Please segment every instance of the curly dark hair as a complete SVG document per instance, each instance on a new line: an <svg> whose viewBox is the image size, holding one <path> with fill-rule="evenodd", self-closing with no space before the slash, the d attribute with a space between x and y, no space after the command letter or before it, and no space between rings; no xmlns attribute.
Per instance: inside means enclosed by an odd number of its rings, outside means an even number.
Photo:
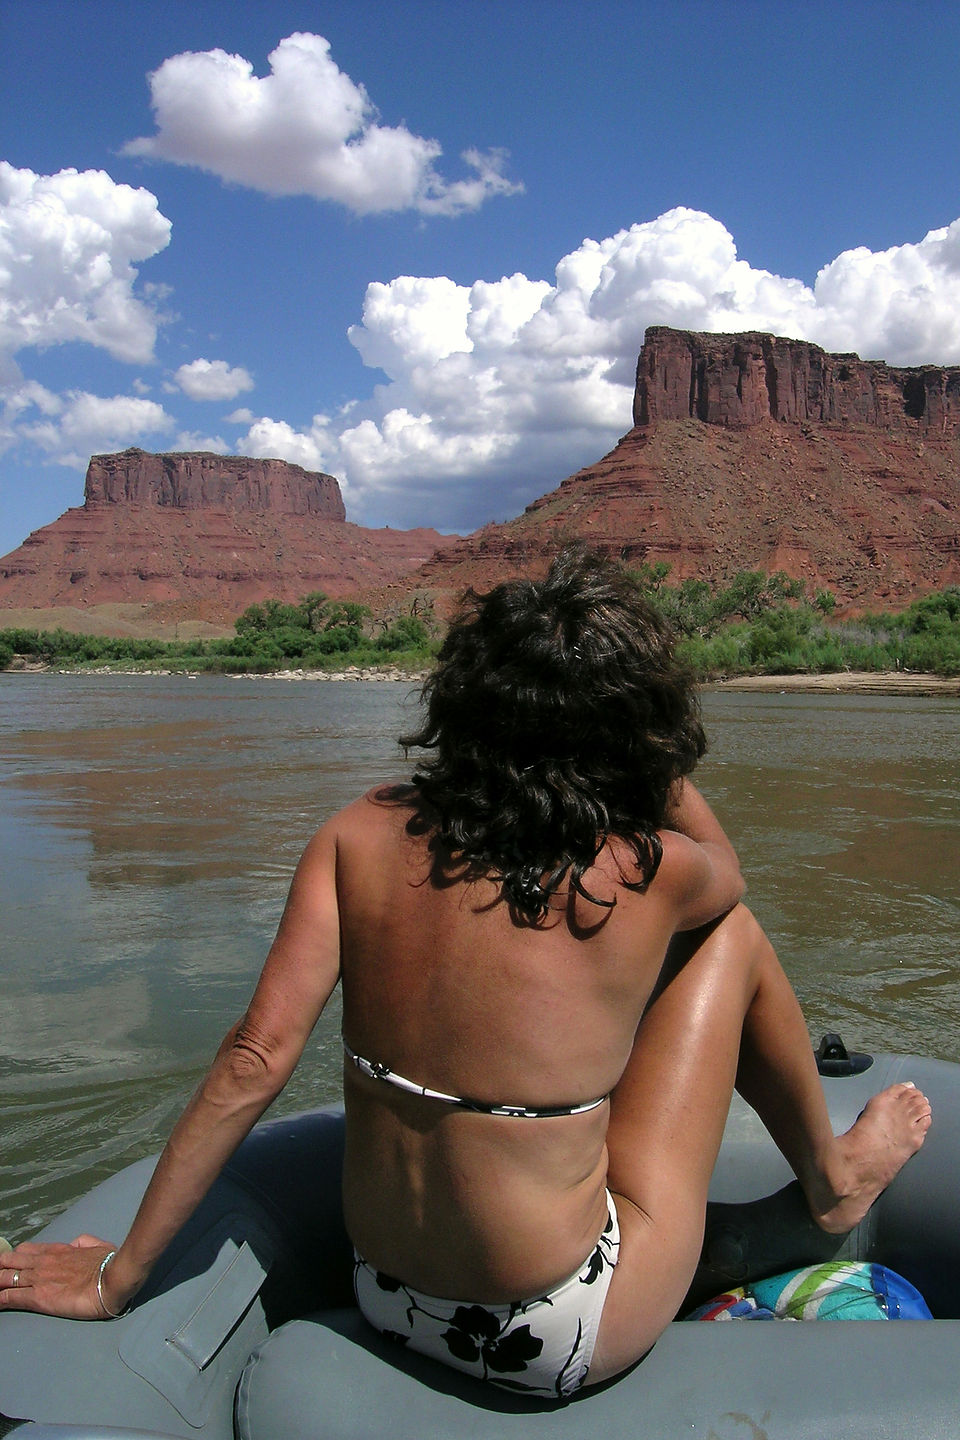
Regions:
<svg viewBox="0 0 960 1440"><path fill-rule="evenodd" d="M513 579L482 595L469 590L421 693L426 712L421 728L399 743L433 752L419 767L413 781L436 816L436 833L449 855L499 879L517 916L534 923L545 916L550 897L569 872L573 888L596 904L581 881L610 835L622 837L633 849L639 877L623 884L642 891L655 875L663 851L656 832L664 822L673 786L693 769L706 747L693 677L673 656L673 633L623 568L578 544L560 551L543 580Z"/></svg>

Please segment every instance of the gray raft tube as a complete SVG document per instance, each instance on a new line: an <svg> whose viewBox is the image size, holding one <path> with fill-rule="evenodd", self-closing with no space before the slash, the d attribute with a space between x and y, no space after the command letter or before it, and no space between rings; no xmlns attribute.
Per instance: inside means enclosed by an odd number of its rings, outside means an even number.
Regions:
<svg viewBox="0 0 960 1440"><path fill-rule="evenodd" d="M791 1324L673 1323L644 1360L617 1379L562 1405L511 1396L393 1346L370 1330L351 1303L351 1254L339 1207L344 1122L337 1109L264 1123L247 1139L202 1206L168 1251L128 1316L112 1324L84 1324L19 1313L0 1314L0 1413L0 1435L16 1440L127 1440L196 1436L196 1440L500 1440L576 1440L595 1434L618 1440L958 1440L960 1418L960 1066L919 1057L881 1054L857 1073L825 1075L824 1085L835 1131L849 1128L871 1094L898 1080L912 1080L930 1095L935 1120L925 1145L883 1195L860 1228L838 1241L810 1223L788 1168L751 1110L734 1100L711 1190L703 1264L691 1293L691 1303L750 1278L830 1258L877 1260L906 1276L924 1295L936 1320ZM84 1229L118 1239L126 1232L153 1166L145 1160L103 1183L37 1237L64 1241Z"/></svg>

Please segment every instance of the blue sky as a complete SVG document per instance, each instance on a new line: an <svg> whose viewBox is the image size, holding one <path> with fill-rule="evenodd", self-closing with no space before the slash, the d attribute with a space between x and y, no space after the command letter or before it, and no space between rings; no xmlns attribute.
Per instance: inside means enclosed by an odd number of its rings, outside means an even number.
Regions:
<svg viewBox="0 0 960 1440"><path fill-rule="evenodd" d="M464 531L510 517L569 473L604 454L629 427L635 363L646 325L769 330L900 364L960 364L960 6L952 0L784 4L771 0L510 0L353 0L331 3L213 0L0 0L0 555L80 501L88 455L133 444L155 450L202 448L287 458L338 475L352 521Z"/></svg>

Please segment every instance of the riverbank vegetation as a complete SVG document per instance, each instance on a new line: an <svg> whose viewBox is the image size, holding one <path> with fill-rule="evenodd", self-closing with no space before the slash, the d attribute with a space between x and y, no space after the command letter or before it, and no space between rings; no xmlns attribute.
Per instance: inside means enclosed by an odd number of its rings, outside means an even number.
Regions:
<svg viewBox="0 0 960 1440"><path fill-rule="evenodd" d="M172 672L265 673L294 669L330 671L388 665L402 671L422 668L430 663L438 645L431 612L403 614L390 623L374 621L366 607L350 601L334 601L314 592L295 605L272 600L250 606L236 621L234 637L210 640L168 641L83 635L64 631L0 630L0 669L23 660L60 669L168 670Z"/></svg>
<svg viewBox="0 0 960 1440"><path fill-rule="evenodd" d="M825 590L808 597L802 583L785 576L742 571L720 589L698 579L670 585L668 566L644 566L635 574L649 599L677 627L682 654L702 679L751 675L823 674L846 671L927 673L944 677L960 675L960 587L952 587L917 600L904 610L837 620L835 597ZM402 673L420 672L431 664L440 642L440 627L422 602L389 622L376 621L365 607L350 601L333 601L315 592L294 605L272 600L248 608L236 621L234 636L217 640L167 641L82 635L60 630L0 629L0 668L36 664L59 669L163 670L172 672L261 673L295 670L338 672L388 665Z"/></svg>
<svg viewBox="0 0 960 1440"><path fill-rule="evenodd" d="M703 580L686 580L676 587L668 584L668 566L644 568L636 575L651 601L672 620L681 638L679 649L702 679L758 674L818 674L848 671L879 672L898 671L923 673L946 677L960 675L960 587L950 587L914 601L905 610L864 614L852 619L835 619L836 599L830 591L817 591L810 600L802 583L780 573L769 577L761 572L739 572L728 585L716 590Z"/></svg>

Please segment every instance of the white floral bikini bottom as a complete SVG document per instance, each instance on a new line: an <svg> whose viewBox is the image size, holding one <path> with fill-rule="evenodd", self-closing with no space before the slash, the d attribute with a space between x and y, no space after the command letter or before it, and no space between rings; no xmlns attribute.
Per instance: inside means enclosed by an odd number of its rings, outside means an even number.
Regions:
<svg viewBox="0 0 960 1440"><path fill-rule="evenodd" d="M599 1322L619 1252L620 1234L614 1199L607 1190L608 1220L594 1250L573 1275L545 1295L499 1305L485 1305L428 1296L369 1266L355 1251L354 1288L359 1308L367 1320L383 1335L459 1370L511 1390L560 1398L571 1395L584 1383L593 1355Z"/></svg>

